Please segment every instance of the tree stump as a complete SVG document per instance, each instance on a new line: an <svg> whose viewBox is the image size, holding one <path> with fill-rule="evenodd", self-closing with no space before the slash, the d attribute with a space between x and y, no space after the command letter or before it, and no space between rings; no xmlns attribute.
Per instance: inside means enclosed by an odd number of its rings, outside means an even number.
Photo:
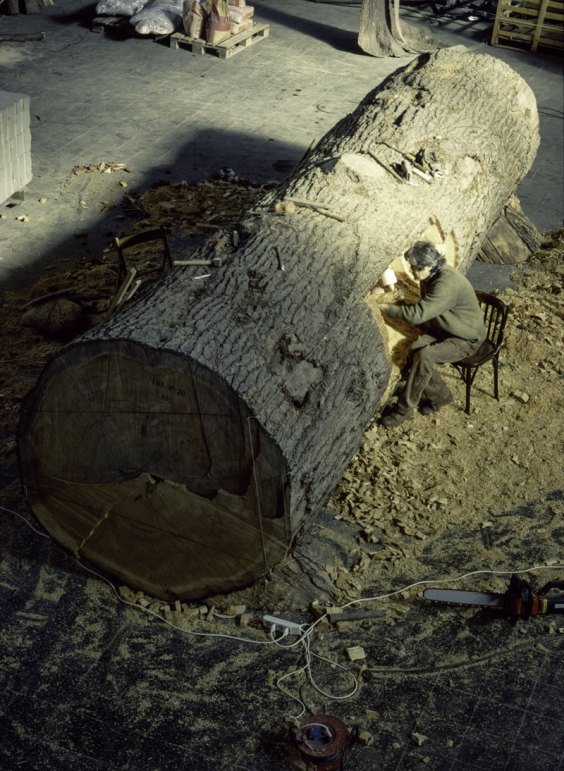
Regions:
<svg viewBox="0 0 564 771"><path fill-rule="evenodd" d="M328 498L398 374L393 365L400 340L382 323L376 288L384 270L390 266L402 275L404 251L416 240L428 238L441 246L449 263L465 271L479 252L484 237L531 164L538 144L538 120L534 96L524 81L502 61L456 47L420 57L388 78L321 139L292 175L248 212L237 226L240 244L223 267L209 267L209 279L195 280L197 267L178 267L158 283L147 286L101 325L67 345L49 364L23 405L19 434L21 468L29 505L43 525L65 548L131 586L161 598L195 599L251 584L282 560L297 534ZM211 244L191 257L205 257Z"/></svg>
<svg viewBox="0 0 564 771"><path fill-rule="evenodd" d="M431 35L424 30L407 23L400 23L400 0L362 0L358 42L359 46L364 52L377 57L404 57L440 48L442 44Z"/></svg>

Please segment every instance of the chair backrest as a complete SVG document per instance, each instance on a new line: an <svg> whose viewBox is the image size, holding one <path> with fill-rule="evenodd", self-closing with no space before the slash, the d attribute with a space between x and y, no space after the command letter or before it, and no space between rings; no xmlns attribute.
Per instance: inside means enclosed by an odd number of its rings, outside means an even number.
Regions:
<svg viewBox="0 0 564 771"><path fill-rule="evenodd" d="M172 267L172 262L166 232L161 228L157 228L150 230L141 232L114 239L115 246L118 254L118 287L126 276L128 267L127 263L126 252L130 248L151 242L159 242L161 247L160 259L156 263L154 259L144 260L145 264L137 267L137 276L145 275L149 275L164 271Z"/></svg>
<svg viewBox="0 0 564 771"><path fill-rule="evenodd" d="M499 351L503 341L504 332L507 319L509 312L509 307L495 295L479 291L475 292L484 314L484 319L487 335L487 340L494 346L495 352Z"/></svg>

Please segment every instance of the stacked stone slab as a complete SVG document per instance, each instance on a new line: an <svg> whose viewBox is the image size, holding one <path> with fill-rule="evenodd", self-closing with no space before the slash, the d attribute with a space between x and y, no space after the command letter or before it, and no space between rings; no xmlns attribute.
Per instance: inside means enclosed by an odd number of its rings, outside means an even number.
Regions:
<svg viewBox="0 0 564 771"><path fill-rule="evenodd" d="M26 95L3 91L0 91L0 203L6 202L14 193L22 191L32 178L31 155L30 108L30 98Z"/></svg>

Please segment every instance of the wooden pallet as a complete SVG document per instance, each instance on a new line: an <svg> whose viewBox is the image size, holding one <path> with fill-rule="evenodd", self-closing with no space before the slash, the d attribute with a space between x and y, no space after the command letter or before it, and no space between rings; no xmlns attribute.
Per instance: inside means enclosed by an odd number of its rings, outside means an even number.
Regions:
<svg viewBox="0 0 564 771"><path fill-rule="evenodd" d="M254 24L250 29L231 36L219 44L215 45L208 44L205 40L191 38L181 33L174 33L168 37L169 47L176 49L186 49L196 54L203 54L207 53L217 56L222 59L228 58L269 36L269 24Z"/></svg>
<svg viewBox="0 0 564 771"><path fill-rule="evenodd" d="M558 49L564 49L564 0L507 0L498 0L496 16L492 32L491 44L504 47L525 47L534 52L541 46Z"/></svg>

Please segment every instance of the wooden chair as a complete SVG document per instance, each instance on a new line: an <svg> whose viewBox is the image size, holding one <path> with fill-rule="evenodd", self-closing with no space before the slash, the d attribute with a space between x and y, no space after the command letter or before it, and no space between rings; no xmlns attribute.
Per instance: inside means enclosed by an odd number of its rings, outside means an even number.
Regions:
<svg viewBox="0 0 564 771"><path fill-rule="evenodd" d="M158 278L173 266L166 233L163 229L159 228L113 239L118 257L118 269L117 284L115 292L106 311L106 316L110 315L121 305L131 298L144 281ZM158 241L161 246L161 253L158 260L152 264L144 258L137 266L128 265L126 252L130 248L143 244Z"/></svg>
<svg viewBox="0 0 564 771"><path fill-rule="evenodd" d="M498 380L499 354L503 341L506 322L510 309L498 297L484 292L476 291L476 295L484 314L484 320L487 334L486 338L477 351L471 355L457 362L453 362L453 366L458 370L466 387L466 405L465 410L466 414L470 414L470 402L471 386L480 367L490 361L492 362L494 374L494 397L499 401L499 384Z"/></svg>
<svg viewBox="0 0 564 771"><path fill-rule="evenodd" d="M157 228L114 239L114 243L118 256L118 275L117 284L118 288L122 285L128 273L128 266L126 256L126 251L136 246L151 242L159 242L161 246L161 254L157 262L144 267L135 269L137 278L148 277L155 278L160 276L173 266L166 233L162 228Z"/></svg>

